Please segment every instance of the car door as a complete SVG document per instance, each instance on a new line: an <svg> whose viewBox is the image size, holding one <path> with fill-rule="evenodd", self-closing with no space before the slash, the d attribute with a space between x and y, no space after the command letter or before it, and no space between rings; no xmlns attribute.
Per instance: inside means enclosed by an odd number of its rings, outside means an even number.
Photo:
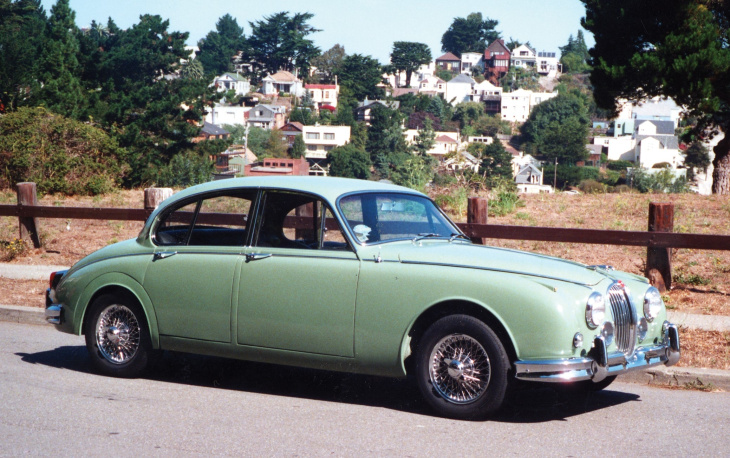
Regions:
<svg viewBox="0 0 730 458"><path fill-rule="evenodd" d="M157 246L154 256L148 266L144 280L144 286L154 305L161 335L220 342L232 342L231 325L233 283L243 262L242 251L247 238L246 226L255 191L201 196L185 203L162 217L154 232L153 241Z"/></svg>
<svg viewBox="0 0 730 458"><path fill-rule="evenodd" d="M239 344L300 352L353 357L353 350L355 301L359 269L359 260L347 241L331 211L322 201L310 195L280 191L268 191L264 193L252 246L246 250L246 261L241 268L238 296L237 335Z"/></svg>

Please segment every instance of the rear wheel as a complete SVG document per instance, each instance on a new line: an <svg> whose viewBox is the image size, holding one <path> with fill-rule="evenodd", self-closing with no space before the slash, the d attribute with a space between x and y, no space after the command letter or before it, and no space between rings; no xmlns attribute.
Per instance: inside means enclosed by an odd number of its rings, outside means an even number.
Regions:
<svg viewBox="0 0 730 458"><path fill-rule="evenodd" d="M85 335L87 348L92 362L96 369L105 374L120 377L133 377L139 374L147 366L152 349L149 332L144 315L140 307L133 300L113 295L103 295L96 299L92 304L89 311L90 315L85 324Z"/></svg>
<svg viewBox="0 0 730 458"><path fill-rule="evenodd" d="M442 318L429 327L422 338L416 353L416 375L419 388L425 400L441 415L461 419L477 419L486 417L495 412L500 408L504 400L508 383L507 378L509 367L508 357L500 340L488 326L474 317L463 315L453 315Z"/></svg>

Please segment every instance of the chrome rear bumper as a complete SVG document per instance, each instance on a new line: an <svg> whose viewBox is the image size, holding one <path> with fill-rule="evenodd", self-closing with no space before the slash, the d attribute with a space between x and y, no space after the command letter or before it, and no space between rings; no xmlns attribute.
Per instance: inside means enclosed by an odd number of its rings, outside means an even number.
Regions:
<svg viewBox="0 0 730 458"><path fill-rule="evenodd" d="M638 347L630 357L620 352L607 354L605 342L602 337L595 337L593 349L588 357L549 360L519 361L515 363L516 373L516 378L531 381L556 382L566 382L586 380L600 381L611 375L618 375L634 370L643 369L661 364L669 366L676 364L680 357L679 331L675 325L667 323L665 327L665 335L662 343L650 346Z"/></svg>

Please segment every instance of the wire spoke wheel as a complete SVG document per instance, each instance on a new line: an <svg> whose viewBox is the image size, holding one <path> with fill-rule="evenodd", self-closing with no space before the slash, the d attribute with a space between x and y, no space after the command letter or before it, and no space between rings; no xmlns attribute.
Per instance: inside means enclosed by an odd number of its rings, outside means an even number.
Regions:
<svg viewBox="0 0 730 458"><path fill-rule="evenodd" d="M95 337L97 346L100 353L106 360L114 364L123 364L129 362L136 354L140 347L141 339L141 332L140 325L133 311L126 306L117 304L113 304L102 310L97 320L95 328Z"/></svg>
<svg viewBox="0 0 730 458"><path fill-rule="evenodd" d="M429 359L430 363L429 374L434 388L445 400L457 404L467 404L476 401L485 391L489 385L491 374L491 367L488 354L481 344L473 338L464 334L453 334L443 338L434 346Z"/></svg>

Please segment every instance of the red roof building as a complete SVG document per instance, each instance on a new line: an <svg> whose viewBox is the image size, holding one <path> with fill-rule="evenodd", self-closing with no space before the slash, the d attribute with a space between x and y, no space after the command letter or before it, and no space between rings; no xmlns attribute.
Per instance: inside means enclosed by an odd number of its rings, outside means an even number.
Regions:
<svg viewBox="0 0 730 458"><path fill-rule="evenodd" d="M499 81L509 70L511 52L504 43L504 40L498 39L491 43L484 52L485 73L485 77L493 84L497 85Z"/></svg>

